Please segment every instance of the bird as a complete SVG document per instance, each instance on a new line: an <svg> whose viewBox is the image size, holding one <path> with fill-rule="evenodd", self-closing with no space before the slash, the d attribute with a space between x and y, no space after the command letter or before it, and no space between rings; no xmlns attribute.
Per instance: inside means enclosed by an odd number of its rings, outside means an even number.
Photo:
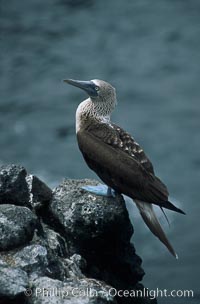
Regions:
<svg viewBox="0 0 200 304"><path fill-rule="evenodd" d="M168 209L182 214L186 214L168 200L169 194L166 186L155 174L153 166L143 149L128 132L111 121L111 115L117 104L116 90L111 84L103 80L95 79L89 81L85 81L70 79L63 79L66 83L84 90L87 94L88 98L81 102L76 111L76 134L79 148L89 168L94 171L105 184L94 186L86 185L83 189L98 195L109 196L114 196L118 194L123 194L131 198L136 205L145 223L153 234L163 243L174 257L179 258L168 239L160 224L153 207L153 205L159 206L165 215L163 208Z"/></svg>

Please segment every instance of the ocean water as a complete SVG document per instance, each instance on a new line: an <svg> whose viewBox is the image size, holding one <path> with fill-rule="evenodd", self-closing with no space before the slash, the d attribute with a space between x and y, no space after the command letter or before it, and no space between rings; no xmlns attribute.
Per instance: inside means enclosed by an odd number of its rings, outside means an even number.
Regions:
<svg viewBox="0 0 200 304"><path fill-rule="evenodd" d="M127 198L127 205L135 230L133 241L138 253L143 259L143 264L146 274L143 282L150 289L160 289L177 290L192 289L195 293L195 299L191 297L159 298L159 303L200 303L199 267L200 247L200 225L199 217L200 209L199 192L200 170L200 42L200 2L196 0L142 0L126 1L112 0L108 1L80 0L33 0L9 1L1 0L0 6L0 164L17 163L26 167L28 171L37 175L53 187L61 182L63 178L96 178L95 174L87 168L77 147L74 127L75 113L78 104L86 97L84 93L63 83L61 79L68 78L87 80L97 78L107 80L117 88L118 106L112 116L112 120L130 132L143 147L154 164L155 172L168 186L172 200L187 212L186 216L167 212L171 225L167 226L161 214L159 215L167 233L179 256L179 261L173 259L159 241L146 229L134 205Z"/></svg>

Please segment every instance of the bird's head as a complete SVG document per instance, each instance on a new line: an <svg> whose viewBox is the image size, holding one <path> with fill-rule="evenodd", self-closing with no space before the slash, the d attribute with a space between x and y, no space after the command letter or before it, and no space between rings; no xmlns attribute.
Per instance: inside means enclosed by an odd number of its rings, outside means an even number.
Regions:
<svg viewBox="0 0 200 304"><path fill-rule="evenodd" d="M117 102L116 99L116 95L115 88L110 84L102 80L95 79L93 80L88 81L84 81L69 79L65 79L64 82L77 87L83 90L89 95L90 99L94 104L98 105L98 107L103 109L104 108L107 112L111 112L114 108Z"/></svg>

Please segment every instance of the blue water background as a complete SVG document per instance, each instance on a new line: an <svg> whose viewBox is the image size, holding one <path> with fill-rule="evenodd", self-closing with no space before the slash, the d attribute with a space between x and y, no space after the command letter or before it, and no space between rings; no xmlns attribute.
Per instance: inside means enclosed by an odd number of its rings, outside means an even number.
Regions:
<svg viewBox="0 0 200 304"><path fill-rule="evenodd" d="M74 117L77 106L86 96L84 93L63 83L61 79L68 78L87 80L97 78L107 80L117 88L118 106L112 117L113 121L128 130L143 147L153 163L157 174L168 186L172 198L188 215L184 216L167 212L171 224L169 229L162 219L165 229L179 256L178 262L172 258L164 247L146 228L133 205L128 201L130 216L134 224L135 232L133 239L138 253L143 259L143 264L146 274L143 282L151 289L193 289L198 296L200 291L199 275L200 241L200 197L199 193L200 179L200 23L200 2L196 0L140 0L128 1L112 0L108 1L76 0L20 0L1 0L0 5L0 164L17 163L26 167L28 171L37 175L53 187L61 182L63 178L97 178L85 165L77 146L74 127ZM160 299L159 303L198 303L190 299L166 299Z"/></svg>

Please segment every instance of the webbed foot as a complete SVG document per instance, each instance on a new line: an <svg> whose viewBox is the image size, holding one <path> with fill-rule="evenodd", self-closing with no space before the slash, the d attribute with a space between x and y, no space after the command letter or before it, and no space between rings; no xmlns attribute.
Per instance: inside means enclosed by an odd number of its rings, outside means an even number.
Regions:
<svg viewBox="0 0 200 304"><path fill-rule="evenodd" d="M109 197L115 197L116 195L115 191L111 188L105 185L101 184L94 186L93 185L83 186L81 188L89 192L100 196Z"/></svg>

